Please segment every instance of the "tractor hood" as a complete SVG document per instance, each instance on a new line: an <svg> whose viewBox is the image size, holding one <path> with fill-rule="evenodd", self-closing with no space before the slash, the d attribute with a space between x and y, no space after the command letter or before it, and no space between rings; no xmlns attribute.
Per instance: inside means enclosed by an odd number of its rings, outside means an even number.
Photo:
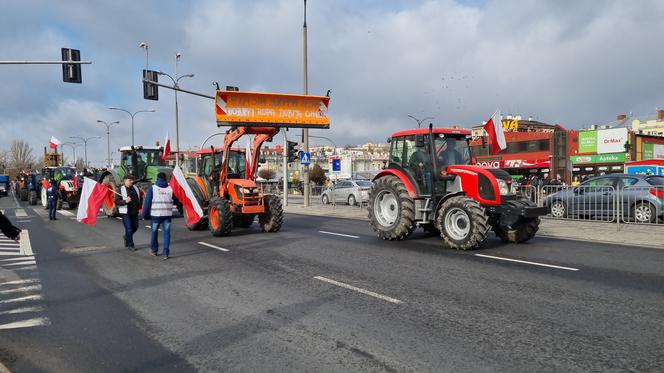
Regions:
<svg viewBox="0 0 664 373"><path fill-rule="evenodd" d="M146 176L149 181L153 183L155 183L157 179L157 174L161 172L165 173L166 175L167 180L170 180L171 175L173 171L173 169L169 167L164 166L160 167L158 166L148 166L147 169Z"/></svg>

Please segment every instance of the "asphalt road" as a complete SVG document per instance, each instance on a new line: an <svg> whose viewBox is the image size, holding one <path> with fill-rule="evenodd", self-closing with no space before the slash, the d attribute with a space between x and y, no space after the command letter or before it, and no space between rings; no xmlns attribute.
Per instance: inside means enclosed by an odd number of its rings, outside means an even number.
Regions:
<svg viewBox="0 0 664 373"><path fill-rule="evenodd" d="M441 372L522 371L661 371L664 366L664 250L537 238L524 245L505 245L493 237L482 251L460 252L444 248L440 239L419 232L404 242L379 241L365 222L289 214L280 233L261 233L256 223L249 229L235 229L229 238L214 238L207 232L188 232L180 218L175 218L170 261L148 256L149 230L142 225L135 239L140 250L132 253L122 248L120 220L100 218L95 229L73 221L73 213L59 213L59 221L49 222L43 209L17 204L11 197L0 199L0 208L29 233L30 246L0 248L0 359L13 371L111 372L124 371L256 371L285 372L424 371ZM35 258L25 254L31 248Z"/></svg>

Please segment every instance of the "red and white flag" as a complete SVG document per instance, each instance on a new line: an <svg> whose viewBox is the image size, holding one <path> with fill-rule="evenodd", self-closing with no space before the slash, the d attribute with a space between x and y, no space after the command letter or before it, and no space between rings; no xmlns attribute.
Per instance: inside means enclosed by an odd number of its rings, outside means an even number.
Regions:
<svg viewBox="0 0 664 373"><path fill-rule="evenodd" d="M203 211L199 203L187 181L182 171L177 164L174 169L169 183L174 195L181 202L186 213L187 224L190 225L197 223L204 215Z"/></svg>
<svg viewBox="0 0 664 373"><path fill-rule="evenodd" d="M484 126L490 140L491 154L496 154L507 147L505 138L504 131L500 117L500 111L496 109L496 112L491 116Z"/></svg>
<svg viewBox="0 0 664 373"><path fill-rule="evenodd" d="M98 214L104 200L109 192L109 189L105 186L87 177L84 177L84 181L77 213L77 220L84 224L95 226Z"/></svg>
<svg viewBox="0 0 664 373"><path fill-rule="evenodd" d="M252 164L252 152L251 141L249 136L247 136L247 139L245 151L245 177L249 177Z"/></svg>
<svg viewBox="0 0 664 373"><path fill-rule="evenodd" d="M52 136L51 137L49 143L50 148L54 149L58 147L61 143L59 140Z"/></svg>
<svg viewBox="0 0 664 373"><path fill-rule="evenodd" d="M170 140L168 132L167 132L165 141L164 142L164 147L162 156L162 160L165 164L167 158L170 154L171 153Z"/></svg>

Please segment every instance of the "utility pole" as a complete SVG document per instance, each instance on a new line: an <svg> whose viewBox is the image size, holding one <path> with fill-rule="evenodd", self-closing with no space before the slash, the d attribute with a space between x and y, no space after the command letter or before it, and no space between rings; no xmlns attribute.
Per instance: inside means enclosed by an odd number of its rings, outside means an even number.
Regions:
<svg viewBox="0 0 664 373"><path fill-rule="evenodd" d="M304 95L308 95L308 65L307 58L307 34L306 11L306 0L304 0L304 12L303 35L303 63ZM310 199L310 184L309 165L304 165L304 206L307 207L311 206ZM309 152L309 140L308 129L304 128L302 133L303 141L303 151L307 153Z"/></svg>
<svg viewBox="0 0 664 373"><path fill-rule="evenodd" d="M288 153L287 155L288 147L288 141L286 132L286 128L282 131L284 139L282 152L283 172L283 205L288 207Z"/></svg>

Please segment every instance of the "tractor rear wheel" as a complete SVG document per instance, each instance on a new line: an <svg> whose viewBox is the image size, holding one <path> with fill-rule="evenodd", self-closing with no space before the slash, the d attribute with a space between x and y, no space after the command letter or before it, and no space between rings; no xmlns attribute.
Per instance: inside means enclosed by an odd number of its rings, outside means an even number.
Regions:
<svg viewBox="0 0 664 373"><path fill-rule="evenodd" d="M455 249L462 250L468 250L478 248L486 239L489 228L488 218L484 210L478 202L465 196L454 196L445 201L437 211L436 220L437 227L441 232L441 236L444 240L446 244Z"/></svg>
<svg viewBox="0 0 664 373"><path fill-rule="evenodd" d="M265 195L264 200L266 209L265 213L259 215L259 223L263 232L275 232L279 231L281 227L283 222L283 218L284 214L281 199L275 195Z"/></svg>
<svg viewBox="0 0 664 373"><path fill-rule="evenodd" d="M415 205L404 184L400 179L394 176L386 176L376 180L370 194L368 207L370 223L372 228L382 240L402 240L411 234L416 227L415 222Z"/></svg>
<svg viewBox="0 0 664 373"><path fill-rule="evenodd" d="M32 189L29 193L28 200L29 204L32 205L36 205L37 203L37 192L33 190Z"/></svg>
<svg viewBox="0 0 664 373"><path fill-rule="evenodd" d="M513 226L501 226L497 224L494 225L493 229L496 235L504 241L512 243L523 243L533 238L538 230L540 222L540 217L532 218L523 219ZM506 202L510 207L518 209L525 207L536 207L535 203L527 199L523 199L519 200Z"/></svg>
<svg viewBox="0 0 664 373"><path fill-rule="evenodd" d="M228 201L222 198L214 197L210 202L208 215L209 221L209 229L212 234L217 237L226 236L230 235L233 225L233 215L230 210L230 206Z"/></svg>
<svg viewBox="0 0 664 373"><path fill-rule="evenodd" d="M19 192L19 197L21 201L27 201L28 199L28 190L26 189L21 189Z"/></svg>

